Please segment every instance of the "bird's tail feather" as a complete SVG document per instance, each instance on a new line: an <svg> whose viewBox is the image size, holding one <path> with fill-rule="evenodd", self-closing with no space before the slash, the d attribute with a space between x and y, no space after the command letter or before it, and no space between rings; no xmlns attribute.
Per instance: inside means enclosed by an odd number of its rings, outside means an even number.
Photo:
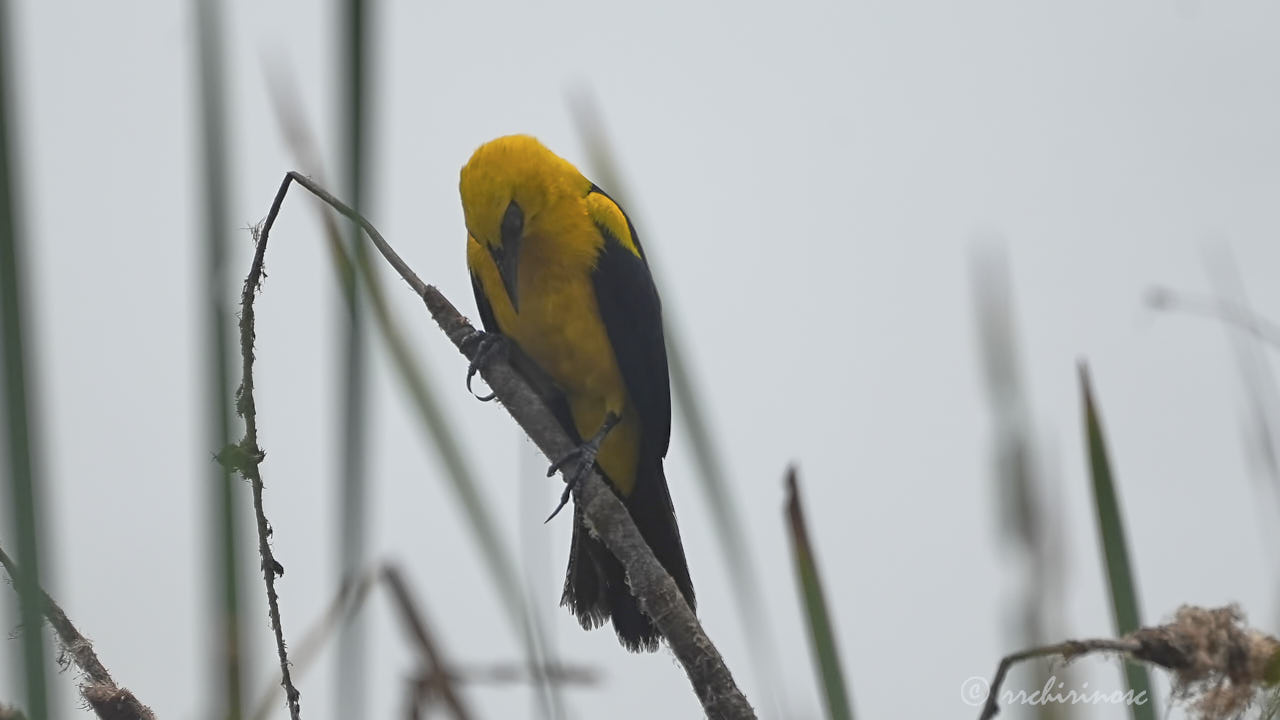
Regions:
<svg viewBox="0 0 1280 720"><path fill-rule="evenodd" d="M598 538L594 537L586 526L580 509L575 506L573 538L566 580L561 604L569 608L586 630L598 627L611 618L621 643L631 651L655 651L661 636L648 616L643 613L626 583L624 568ZM695 597L665 476L659 458L637 475L632 495L621 498L641 533L659 561L675 581L691 608L696 609Z"/></svg>

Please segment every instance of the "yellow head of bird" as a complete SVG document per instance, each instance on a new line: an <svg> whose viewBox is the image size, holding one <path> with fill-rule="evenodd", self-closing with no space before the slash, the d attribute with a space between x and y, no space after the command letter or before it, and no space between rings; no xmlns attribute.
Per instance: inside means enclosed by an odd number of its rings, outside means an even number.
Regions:
<svg viewBox="0 0 1280 720"><path fill-rule="evenodd" d="M539 235L539 226L547 221L547 210L561 206L566 199L583 197L591 183L571 164L553 153L535 138L527 135L512 135L495 139L479 147L461 171L460 189L466 225L469 233L493 258L513 307L518 310L518 264L522 245L529 239Z"/></svg>

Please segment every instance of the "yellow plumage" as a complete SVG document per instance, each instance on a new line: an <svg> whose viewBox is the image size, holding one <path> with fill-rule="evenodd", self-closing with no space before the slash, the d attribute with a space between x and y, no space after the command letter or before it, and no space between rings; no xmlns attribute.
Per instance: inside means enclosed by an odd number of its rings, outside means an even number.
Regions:
<svg viewBox="0 0 1280 720"><path fill-rule="evenodd" d="M529 136L507 136L482 147L462 172L461 191L464 198L476 198L482 211L472 212L470 203L464 203L469 232L467 258L470 271L479 279L502 333L513 340L565 393L580 437L592 437L610 410L623 419L602 444L596 461L623 495L631 493L639 440L638 421L630 407L627 390L596 305L590 274L605 240L591 220L591 210L608 217L608 211L585 202L592 184L575 169ZM520 313L514 311L493 259L476 237L498 238L497 219L511 199L524 209L524 236L519 269ZM505 202L495 188L511 188L511 196ZM615 209L611 200L595 195Z"/></svg>
<svg viewBox="0 0 1280 720"><path fill-rule="evenodd" d="M607 194L532 137L518 135L496 139L479 148L461 172L460 189L468 234L467 261L486 330L507 336L555 386L550 402L563 404L570 416L565 429L580 440L594 436L610 413L620 419L601 443L595 462L626 503L643 535L693 604L693 593L662 468L670 431L670 399L659 303L638 239L625 213ZM656 648L656 632L629 596L616 561L584 530L578 517L564 601L587 627L594 627L610 616L624 644L633 649Z"/></svg>

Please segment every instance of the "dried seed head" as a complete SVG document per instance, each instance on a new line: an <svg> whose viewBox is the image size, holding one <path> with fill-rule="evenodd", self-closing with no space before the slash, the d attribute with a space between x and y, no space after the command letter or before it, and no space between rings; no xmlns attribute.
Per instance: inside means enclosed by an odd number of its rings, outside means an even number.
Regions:
<svg viewBox="0 0 1280 720"><path fill-rule="evenodd" d="M1156 627L1139 629L1127 637L1139 643L1140 648L1132 654L1137 659L1154 663L1173 671L1174 697L1190 703L1200 718L1211 720L1234 717L1248 708L1261 688L1275 684L1280 674L1280 640L1248 628L1238 607L1233 605L1215 609L1184 606L1179 609L1171 623Z"/></svg>

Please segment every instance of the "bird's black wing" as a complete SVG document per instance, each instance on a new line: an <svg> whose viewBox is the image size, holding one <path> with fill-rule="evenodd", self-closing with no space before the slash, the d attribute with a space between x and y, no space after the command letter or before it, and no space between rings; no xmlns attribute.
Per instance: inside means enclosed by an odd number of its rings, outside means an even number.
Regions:
<svg viewBox="0 0 1280 720"><path fill-rule="evenodd" d="M474 294L481 321L485 331L495 333L500 332L499 328L490 303L484 292L480 281L475 273L470 273L470 276Z"/></svg>
<svg viewBox="0 0 1280 720"><path fill-rule="evenodd" d="M631 239L639 254L633 252L622 243L615 233L598 220L596 224L605 241L592 276L598 307L630 397L641 420L645 444L664 458L669 444L671 421L670 384L659 297L637 235L629 217L603 190L593 186L590 192L602 195L615 205L626 220Z"/></svg>

